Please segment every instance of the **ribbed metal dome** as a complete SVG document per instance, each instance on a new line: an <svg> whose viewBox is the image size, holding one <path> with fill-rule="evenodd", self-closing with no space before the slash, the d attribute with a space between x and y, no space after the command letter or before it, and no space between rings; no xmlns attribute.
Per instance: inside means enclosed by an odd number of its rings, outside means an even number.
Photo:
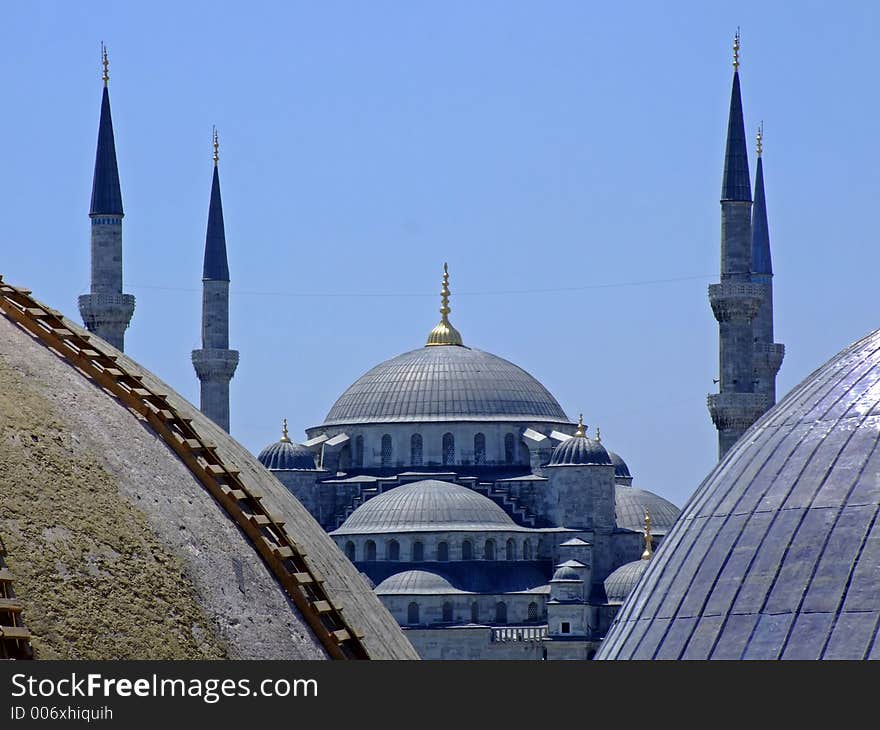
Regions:
<svg viewBox="0 0 880 730"><path fill-rule="evenodd" d="M608 465L612 463L608 453L599 441L591 439L585 436L576 435L557 445L552 452L549 464L553 466L572 465Z"/></svg>
<svg viewBox="0 0 880 730"><path fill-rule="evenodd" d="M404 422L475 421L513 421L565 423L570 422L559 404L543 385L522 369L506 360L486 352L461 346L427 346L400 355L378 365L362 376L340 396L326 417L324 426L355 424Z"/></svg>
<svg viewBox="0 0 880 730"><path fill-rule="evenodd" d="M266 468L277 470L315 470L316 466L313 453L305 446L288 441L281 440L270 444L259 453L258 459Z"/></svg>
<svg viewBox="0 0 880 730"><path fill-rule="evenodd" d="M370 499L355 510L333 535L389 533L412 531L474 530L521 530L503 510L490 499L466 487L437 480L423 480L394 488Z"/></svg>
<svg viewBox="0 0 880 730"><path fill-rule="evenodd" d="M408 570L393 575L385 579L376 587L374 592L378 595L395 595L408 594L415 595L468 593L457 588L444 576L430 571L420 570Z"/></svg>
<svg viewBox="0 0 880 730"><path fill-rule="evenodd" d="M572 567L564 565L557 568L552 577L552 581L582 581L582 578L578 572Z"/></svg>
<svg viewBox="0 0 880 730"><path fill-rule="evenodd" d="M615 485L615 507L617 527L640 532L644 531L644 520L646 510L650 515L652 522L652 531L656 534L664 534L671 529L680 513L680 509L667 500L649 491L634 488L629 486Z"/></svg>
<svg viewBox="0 0 880 730"><path fill-rule="evenodd" d="M608 451L608 454L611 461L615 468L615 477L624 478L631 478L631 474L626 463L624 461L619 455L612 451Z"/></svg>
<svg viewBox="0 0 880 730"><path fill-rule="evenodd" d="M653 559L642 581L626 601L598 655L603 658L836 659L880 658L880 448L880 329L847 348L795 387L780 403L759 419L736 443L699 487Z"/></svg>
<svg viewBox="0 0 880 730"><path fill-rule="evenodd" d="M605 579L604 584L608 604L622 604L635 586L639 579L645 571L650 561L642 559L621 565Z"/></svg>

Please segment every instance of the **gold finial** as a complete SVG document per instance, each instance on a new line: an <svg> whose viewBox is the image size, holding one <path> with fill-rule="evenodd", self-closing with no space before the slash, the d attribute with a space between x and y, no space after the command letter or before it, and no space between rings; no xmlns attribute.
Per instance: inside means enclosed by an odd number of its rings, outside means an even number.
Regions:
<svg viewBox="0 0 880 730"><path fill-rule="evenodd" d="M109 65L107 49L102 40L101 44L102 54L103 73L102 77L105 88L108 86L109 76Z"/></svg>
<svg viewBox="0 0 880 730"><path fill-rule="evenodd" d="M601 443L601 433L599 428L597 425L596 432L596 441L600 443Z"/></svg>
<svg viewBox="0 0 880 730"><path fill-rule="evenodd" d="M289 438L287 420L285 417L282 422L282 436L279 442L286 443L291 443L291 439Z"/></svg>
<svg viewBox="0 0 880 730"><path fill-rule="evenodd" d="M756 143L757 155L760 159L763 149L763 122L762 120L760 124L759 124L756 136Z"/></svg>
<svg viewBox="0 0 880 730"><path fill-rule="evenodd" d="M576 437L586 437L586 427L584 426L582 414L579 414L579 418L578 422L577 429L574 435Z"/></svg>
<svg viewBox="0 0 880 730"><path fill-rule="evenodd" d="M219 158L219 143L217 129L215 125L213 128L213 159L215 168L218 164Z"/></svg>
<svg viewBox="0 0 880 730"><path fill-rule="evenodd" d="M650 560L653 554L652 543L653 539L651 533L651 518L649 513L646 509L644 518L645 530L645 548L640 559L646 560Z"/></svg>
<svg viewBox="0 0 880 730"><path fill-rule="evenodd" d="M430 333L426 344L429 346L438 345L463 345L462 339L460 334L451 324L447 318L451 310L449 303L450 290L448 285L449 277L447 264L444 262L444 269L443 280L441 290L441 321Z"/></svg>
<svg viewBox="0 0 880 730"><path fill-rule="evenodd" d="M736 72L740 64L739 58L740 46L740 32L738 27L734 37L733 49L734 53L734 57L733 66Z"/></svg>

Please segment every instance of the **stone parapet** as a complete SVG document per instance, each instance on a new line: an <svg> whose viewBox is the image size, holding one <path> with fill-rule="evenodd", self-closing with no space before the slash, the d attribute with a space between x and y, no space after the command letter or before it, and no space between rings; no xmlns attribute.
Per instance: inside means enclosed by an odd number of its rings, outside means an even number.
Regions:
<svg viewBox="0 0 880 730"><path fill-rule="evenodd" d="M209 349L206 348L192 351L192 361L198 377L200 381L215 381L228 382L233 376L239 362L239 352L235 350L221 349Z"/></svg>
<svg viewBox="0 0 880 730"><path fill-rule="evenodd" d="M135 297L129 294L115 293L92 293L79 296L79 309L84 322L89 330L100 334L100 327L104 325L111 325L127 327L131 320L135 307Z"/></svg>
<svg viewBox="0 0 880 730"><path fill-rule="evenodd" d="M778 372L784 359L785 347L783 344L775 343L754 343L754 362L756 370L763 372L768 372L775 376Z"/></svg>
<svg viewBox="0 0 880 730"><path fill-rule="evenodd" d="M769 395L762 393L745 393L732 392L728 393L709 394L707 398L707 405L714 424L719 431L743 431L753 424L771 405Z"/></svg>
<svg viewBox="0 0 880 730"><path fill-rule="evenodd" d="M757 314L764 296L762 285L742 282L722 282L708 287L710 304L717 321L722 322L734 320L751 321Z"/></svg>

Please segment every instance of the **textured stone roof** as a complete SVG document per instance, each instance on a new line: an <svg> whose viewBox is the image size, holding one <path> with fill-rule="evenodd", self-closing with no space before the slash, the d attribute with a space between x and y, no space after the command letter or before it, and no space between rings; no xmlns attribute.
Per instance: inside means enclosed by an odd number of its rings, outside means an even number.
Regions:
<svg viewBox="0 0 880 730"><path fill-rule="evenodd" d="M262 450L257 458L267 469L282 470L315 470L316 466L313 454L307 447L288 441L276 441Z"/></svg>
<svg viewBox="0 0 880 730"><path fill-rule="evenodd" d="M848 347L793 389L779 404L759 419L739 440L699 487L654 557L641 583L624 605L599 654L606 658L857 659L880 656L880 521L880 330Z"/></svg>
<svg viewBox="0 0 880 730"><path fill-rule="evenodd" d="M672 527L680 512L679 508L667 500L651 492L623 485L615 485L615 508L617 527L640 532L644 530L645 510L649 512L652 521L651 530L657 534L664 534Z"/></svg>
<svg viewBox="0 0 880 730"><path fill-rule="evenodd" d="M332 535L388 533L420 531L469 530L529 530L520 527L493 501L469 488L451 483L435 480L424 480L396 487L370 499L356 509Z"/></svg>
<svg viewBox="0 0 880 730"><path fill-rule="evenodd" d="M605 579L604 584L608 604L621 604L630 593L648 566L649 561L640 559L620 566Z"/></svg>
<svg viewBox="0 0 880 730"><path fill-rule="evenodd" d="M522 369L506 360L486 352L461 346L422 347L400 355L378 365L362 376L341 395L327 415L324 425L400 422L429 422L463 420L490 421L538 421L567 424L569 420L557 401L538 381Z"/></svg>

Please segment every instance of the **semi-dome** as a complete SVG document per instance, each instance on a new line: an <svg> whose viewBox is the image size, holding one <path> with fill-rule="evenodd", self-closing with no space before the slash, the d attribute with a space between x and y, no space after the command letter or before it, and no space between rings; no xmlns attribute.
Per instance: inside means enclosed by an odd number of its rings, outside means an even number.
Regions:
<svg viewBox="0 0 880 730"><path fill-rule="evenodd" d="M396 487L370 499L356 509L332 535L372 534L421 531L526 530L516 525L503 509L490 499L469 488L448 482L428 479Z"/></svg>
<svg viewBox="0 0 880 730"><path fill-rule="evenodd" d="M446 594L468 593L454 586L447 577L432 571L422 570L408 570L391 575L380 583L375 589L376 595L412 595Z"/></svg>
<svg viewBox="0 0 880 730"><path fill-rule="evenodd" d="M599 653L601 658L834 659L880 658L880 520L880 451L877 447L880 425L880 329L848 347L795 387L781 402L761 417L731 448L690 499L643 578L623 606Z"/></svg>
<svg viewBox="0 0 880 730"><path fill-rule="evenodd" d="M640 559L620 566L611 573L604 581L604 587L608 604L616 605L622 604L633 589L649 564L648 560Z"/></svg>
<svg viewBox="0 0 880 730"><path fill-rule="evenodd" d="M268 469L275 470L315 470L316 466L313 453L307 447L293 442L288 436L286 418L283 425L282 438L264 448L257 457L260 463Z"/></svg>
<svg viewBox="0 0 880 730"><path fill-rule="evenodd" d="M549 465L554 466L610 465L611 461L607 451L598 439L590 439L586 435L582 419L580 418L575 435L557 445L552 452Z"/></svg>
<svg viewBox="0 0 880 730"><path fill-rule="evenodd" d="M649 491L618 484L615 487L615 514L618 528L641 532L644 527L644 517L646 512L650 514L652 521L652 529L655 534L666 534L672 527L680 513L680 509L664 498Z"/></svg>

